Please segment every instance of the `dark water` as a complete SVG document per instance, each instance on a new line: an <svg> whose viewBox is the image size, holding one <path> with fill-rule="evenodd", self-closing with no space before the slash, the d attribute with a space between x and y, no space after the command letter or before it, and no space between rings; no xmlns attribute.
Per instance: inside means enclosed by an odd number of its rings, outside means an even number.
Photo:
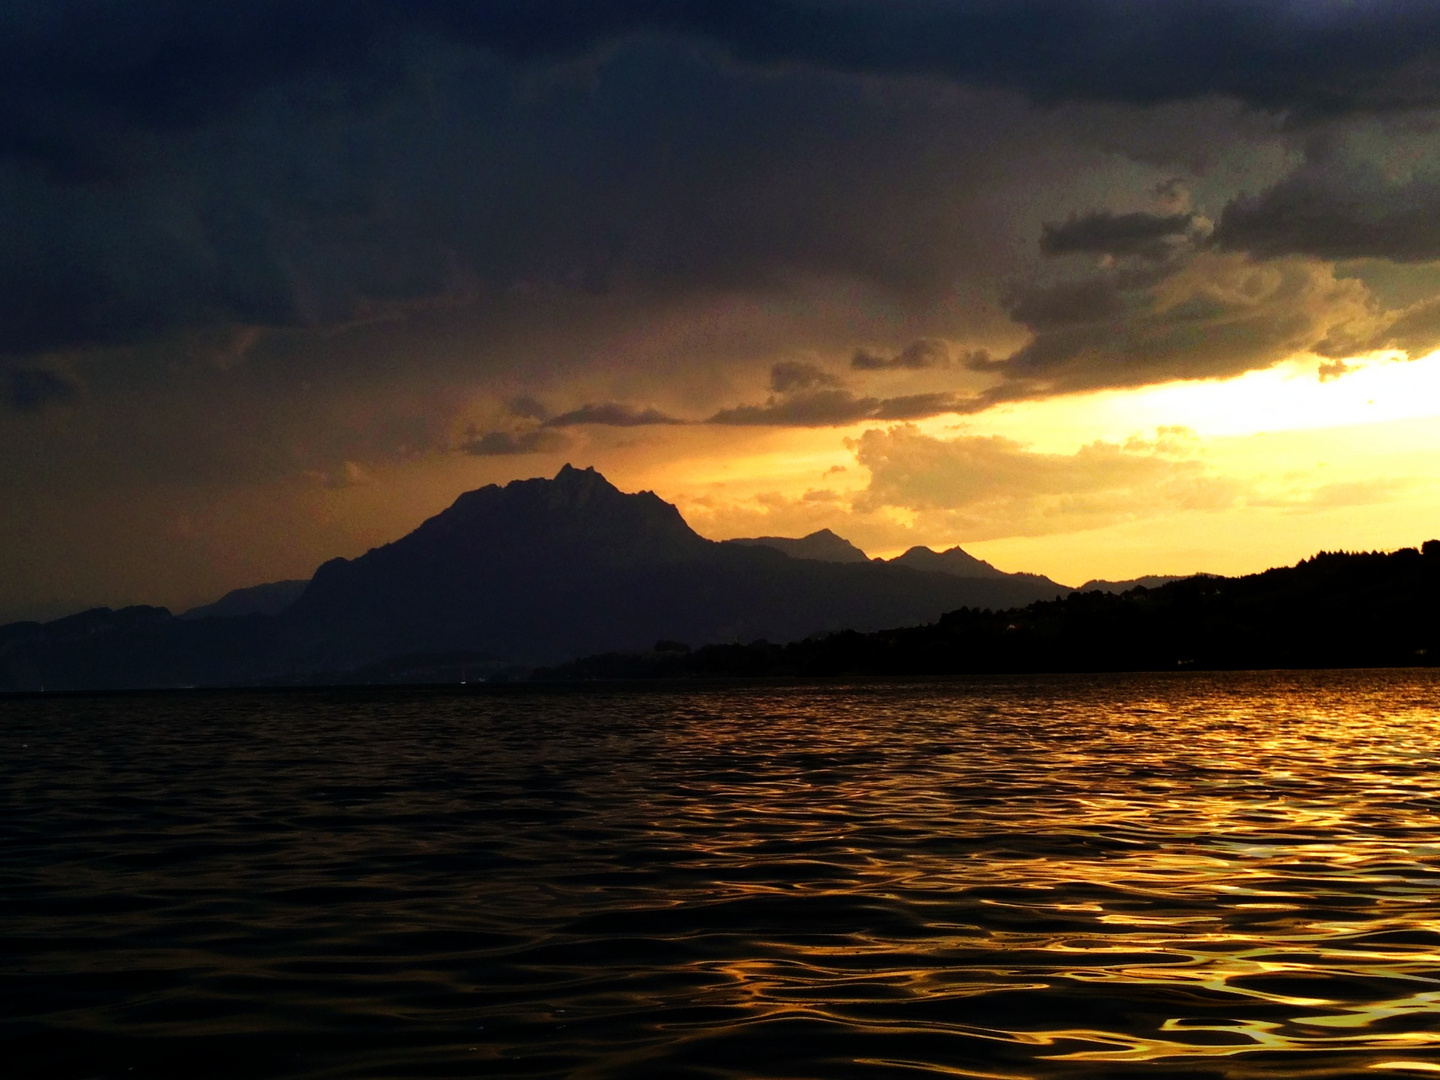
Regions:
<svg viewBox="0 0 1440 1080"><path fill-rule="evenodd" d="M33 1077L765 1077L1416 1076L1440 1072L1440 681L1433 673L1088 678L593 693L192 695L0 701L0 1072Z"/></svg>

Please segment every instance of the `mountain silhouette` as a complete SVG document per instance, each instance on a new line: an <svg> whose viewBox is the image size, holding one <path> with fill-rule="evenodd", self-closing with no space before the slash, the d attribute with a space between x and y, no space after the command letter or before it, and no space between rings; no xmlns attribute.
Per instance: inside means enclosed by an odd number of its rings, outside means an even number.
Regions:
<svg viewBox="0 0 1440 1080"><path fill-rule="evenodd" d="M936 552L925 546L915 546L893 559L893 563L921 570L945 573L963 577L982 578L1001 578L1007 575L990 564L969 554L959 547L953 547L942 552Z"/></svg>
<svg viewBox="0 0 1440 1080"><path fill-rule="evenodd" d="M221 617L233 617L251 614L275 615L281 612L300 596L308 584L308 579L293 579L230 590L215 602L184 611L179 617L186 619Z"/></svg>
<svg viewBox="0 0 1440 1080"><path fill-rule="evenodd" d="M471 491L409 535L353 560L336 559L321 566L302 596L285 612L286 633L299 663L318 670L352 666L395 654L478 650L527 663L564 659L599 650L643 647L662 639L692 644L761 638L784 641L843 628L873 628L935 617L957 606L1005 607L1064 592L1006 578L968 581L874 562L843 563L794 558L772 548L710 541L693 532L675 507L650 492L622 493L595 470L566 466L551 480L533 479Z"/></svg>
<svg viewBox="0 0 1440 1080"><path fill-rule="evenodd" d="M1440 539L1389 553L1321 553L1300 563L1238 578L1196 574L1152 588L1139 587L1116 594L1096 589L1005 611L959 609L928 625L892 628L869 634L848 631L784 644L761 642L708 646L682 654L649 652L589 656L536 674L538 679L677 678L696 676L793 677L955 675L971 673L1151 671L1428 666L1440 665Z"/></svg>
<svg viewBox="0 0 1440 1080"><path fill-rule="evenodd" d="M1103 579L1091 579L1075 590L1082 593L1096 591L1117 594L1122 594L1136 588L1153 589L1194 576L1213 576L1215 575L1198 574L1196 575L1146 575L1132 579L1114 581Z"/></svg>
<svg viewBox="0 0 1440 1080"><path fill-rule="evenodd" d="M1041 575L1025 573L1007 573L971 555L958 546L938 552L924 546L914 546L892 560L871 559L858 547L828 529L823 529L798 539L772 536L731 540L726 543L775 548L793 557L840 563L881 562L931 573L943 573L957 577L975 579L1006 580L1017 585L1023 584L1034 588L1040 597L1063 595L1070 589Z"/></svg>
<svg viewBox="0 0 1440 1080"><path fill-rule="evenodd" d="M961 577L875 561L836 562L794 557L768 546L714 542L695 534L675 507L650 492L622 493L595 470L566 466L552 479L532 479L470 491L406 536L353 559L335 559L321 565L299 595L273 615L256 605L282 600L290 582L229 594L220 603L176 619L160 608L91 612L52 624L26 623L0 628L0 689L129 687L368 678L359 672L390 672L553 663L604 650L648 649L658 641L694 647L716 642L789 641L844 629L863 630L926 622L959 607L1002 609L1064 594L1054 583L1028 576ZM845 541L831 535L800 541L835 553Z"/></svg>
<svg viewBox="0 0 1440 1080"><path fill-rule="evenodd" d="M990 564L971 555L957 546L938 553L925 546L915 546L889 562L923 571L944 573L963 578L1004 579L1018 586L1023 583L1030 584L1041 598L1063 596L1071 590L1042 575L1026 573L1009 573L999 570Z"/></svg>
<svg viewBox="0 0 1440 1080"><path fill-rule="evenodd" d="M730 544L767 547L780 551L793 558L797 558L836 563L865 563L871 561L864 551L827 528L816 531L800 538L770 536L732 539L725 542Z"/></svg>
<svg viewBox="0 0 1440 1080"><path fill-rule="evenodd" d="M278 613L176 618L163 608L94 609L54 621L0 625L0 691L137 688L196 685L472 681L549 664L552 678L718 675L951 674L966 672L1153 670L1197 668L1429 665L1440 659L1440 539L1390 553L1322 553L1298 564L1236 579L1199 575L1122 593L1068 591L1036 575L968 576L915 568L910 562L973 569L974 559L962 552L911 551L895 561L835 562L793 557L766 545L711 542L692 531L675 508L651 493L623 494L592 469L563 468L557 476L474 490L403 538L358 557L322 564L299 597Z"/></svg>

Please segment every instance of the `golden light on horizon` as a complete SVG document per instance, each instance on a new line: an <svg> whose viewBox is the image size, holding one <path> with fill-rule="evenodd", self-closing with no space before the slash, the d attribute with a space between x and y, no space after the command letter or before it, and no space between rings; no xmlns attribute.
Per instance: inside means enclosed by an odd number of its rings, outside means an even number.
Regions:
<svg viewBox="0 0 1440 1080"><path fill-rule="evenodd" d="M1229 379L1171 382L1134 389L1064 396L1008 405L966 420L975 431L1022 432L1039 448L1063 448L1066 444L1096 438L1120 438L1157 427L1175 425L1189 427L1202 436L1239 436L1268 432L1349 426L1440 415L1440 350L1410 361L1396 351L1343 360L1344 369L1324 378L1320 372L1325 362L1313 357L1299 357Z"/></svg>
<svg viewBox="0 0 1440 1080"><path fill-rule="evenodd" d="M1053 499L1007 535L1003 521L948 530L933 515L903 505L865 506L871 474L856 455L864 432L903 427L865 422L841 428L680 428L650 442L594 451L597 466L625 489L650 488L677 505L700 533L716 538L763 533L797 535L827 526L876 556L891 557L915 543L940 548L958 544L1004 569L1040 572L1074 585L1091 577L1127 578L1147 573L1251 572L1308 556L1320 548L1409 546L1440 532L1440 489L1430 480L1440 451L1440 351L1411 361L1392 351L1351 359L1322 379L1317 358L1302 357L1230 379L1181 382L1017 402L974 415L943 415L902 426L941 447L953 440L1000 440L1030 462L1062 462L1099 443L1113 445L1115 454L1172 461L1228 486L1234 495L1212 506L1145 506L1142 499L1086 521L1072 520L1075 500Z"/></svg>

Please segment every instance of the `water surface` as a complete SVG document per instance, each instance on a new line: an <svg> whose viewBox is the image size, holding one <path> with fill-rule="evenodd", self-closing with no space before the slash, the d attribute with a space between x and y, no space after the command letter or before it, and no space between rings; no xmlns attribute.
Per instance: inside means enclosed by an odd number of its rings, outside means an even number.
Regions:
<svg viewBox="0 0 1440 1080"><path fill-rule="evenodd" d="M1280 675L1111 676L814 686L464 693L428 691L35 698L0 700L0 1038L15 1075L55 1077L803 1077L1420 1076L1440 1072L1440 678L1425 671Z"/></svg>

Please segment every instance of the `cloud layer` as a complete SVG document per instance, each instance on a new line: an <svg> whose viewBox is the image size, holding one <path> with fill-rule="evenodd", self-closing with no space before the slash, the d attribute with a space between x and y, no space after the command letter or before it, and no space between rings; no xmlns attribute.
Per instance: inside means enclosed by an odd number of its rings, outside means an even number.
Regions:
<svg viewBox="0 0 1440 1080"><path fill-rule="evenodd" d="M1420 355L1440 342L1440 8L1430 3L1233 0L604 0L176 2L62 0L0 9L0 457L0 496L31 522L28 539L0 539L0 563L17 566L86 519L134 513L129 535L148 536L140 508L209 500L239 504L258 486L296 484L332 500L370 497L401 471L436 490L548 468L547 455L662 454L681 444L727 445L736 458L793 428L838 446L836 428L924 420L1065 394L1230 376L1305 355L1342 386L1355 356L1379 348ZM1088 451L1068 467L1010 445L956 443L951 465L1022 488L1036 480L1119 505L1121 471L1146 498L1177 499L1191 474L1160 451ZM868 444L880 490L920 491L926 442L916 433ZM845 503L824 481L806 511ZM49 581L68 581L57 554Z"/></svg>
<svg viewBox="0 0 1440 1080"><path fill-rule="evenodd" d="M1038 453L1002 436L934 437L906 425L867 432L853 443L858 463L870 471L871 482L855 503L863 511L898 506L930 517L932 529L974 540L1090 528L1133 516L1150 516L1182 510L1213 510L1232 505L1240 492L1236 482L1215 475L1198 456L1193 436L1183 430L1163 430L1152 440L1134 438L1124 443L1097 441L1069 454Z"/></svg>
<svg viewBox="0 0 1440 1080"><path fill-rule="evenodd" d="M101 5L72 0L44 6L12 5L0 16L0 188L5 194L0 247L0 354L143 342L184 327L229 322L270 326L336 325L437 297L451 302L528 283L601 294L627 280L718 286L800 269L841 271L904 287L925 280L952 228L922 212L936 194L909 164L893 176L846 153L867 143L891 163L946 151L925 128L946 110L913 106L902 123L865 78L1015 93L1032 101L1148 105L1225 96L1285 115L1330 118L1440 105L1440 13L1429 3L1303 4L1221 0L803 3L798 0L547 2L289 3L255 0L200 9L154 0ZM1226 244L1256 252L1432 258L1429 180L1397 196L1356 171L1345 177L1319 157L1280 184L1229 207L1220 232ZM1096 210L1046 231L1041 244L1050 252L1149 250L1183 230L1185 216ZM1370 212L1343 197L1364 190L1389 208ZM897 216L891 199L908 198L913 212Z"/></svg>

